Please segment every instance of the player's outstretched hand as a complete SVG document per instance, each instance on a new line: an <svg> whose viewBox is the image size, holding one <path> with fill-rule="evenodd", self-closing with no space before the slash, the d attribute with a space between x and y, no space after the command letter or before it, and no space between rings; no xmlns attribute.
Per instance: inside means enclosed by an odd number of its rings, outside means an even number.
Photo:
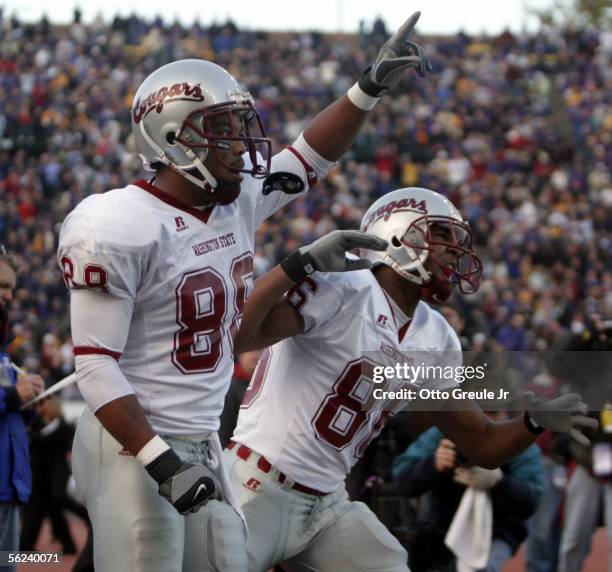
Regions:
<svg viewBox="0 0 612 572"><path fill-rule="evenodd" d="M314 269L321 272L342 272L368 268L372 266L371 260L363 259L350 259L345 256L347 252L354 249L368 249L381 251L387 249L388 241L373 235L353 230L341 231L337 230L329 233L308 246L302 247L299 250L303 257L310 257L314 264Z"/></svg>
<svg viewBox="0 0 612 572"><path fill-rule="evenodd" d="M590 440L580 431L580 427L594 429L598 427L598 421L587 416L588 409L581 396L576 393L566 394L551 400L547 400L536 397L532 392L524 392L523 397L526 404L527 414L530 419L526 421L536 428L549 429L556 432L569 434L575 441L584 446L590 446Z"/></svg>
<svg viewBox="0 0 612 572"><path fill-rule="evenodd" d="M383 251L387 248L389 242L378 237L358 231L342 231L336 230L320 238L310 245L302 247L290 255L281 262L281 266L290 279L297 282L316 271L325 272L343 272L369 268L373 265L369 260L360 258L356 259L347 258L346 253L354 249L367 249Z"/></svg>
<svg viewBox="0 0 612 572"><path fill-rule="evenodd" d="M175 452L169 449L145 467L149 473L159 486L159 494L165 498L182 514L188 514L196 511L210 500L222 497L220 484L212 472L203 465L188 463L181 460Z"/></svg>
<svg viewBox="0 0 612 572"><path fill-rule="evenodd" d="M422 78L432 69L431 62L421 46L407 39L420 17L420 12L414 12L396 33L391 36L381 48L373 65L366 69L358 81L359 86L368 96L379 97L397 85L403 74L413 68Z"/></svg>

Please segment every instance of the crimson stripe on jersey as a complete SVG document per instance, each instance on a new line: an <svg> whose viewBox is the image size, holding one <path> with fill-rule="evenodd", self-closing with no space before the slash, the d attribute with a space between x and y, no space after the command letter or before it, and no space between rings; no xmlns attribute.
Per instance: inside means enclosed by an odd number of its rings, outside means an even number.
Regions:
<svg viewBox="0 0 612 572"><path fill-rule="evenodd" d="M310 165L307 162L303 157L293 146L289 146L288 150L293 153L303 166L306 172L307 177L309 186L310 187L314 186L317 182L318 178L315 169Z"/></svg>
<svg viewBox="0 0 612 572"><path fill-rule="evenodd" d="M405 336L412 321L412 318L408 318L405 324L398 329L398 339L401 344ZM384 296L387 300L390 310L397 328L397 319L395 313L393 309L393 304L389 297L387 293L383 291Z"/></svg>
<svg viewBox="0 0 612 572"><path fill-rule="evenodd" d="M398 335L400 344L403 340L406 334L411 323L412 319L408 319L408 320L398 331Z"/></svg>
<svg viewBox="0 0 612 572"><path fill-rule="evenodd" d="M84 355L106 355L112 357L118 361L121 356L121 352L117 352L103 348L99 348L83 346L78 346L73 348L73 353L75 356Z"/></svg>
<svg viewBox="0 0 612 572"><path fill-rule="evenodd" d="M201 211L174 197L147 181L142 179L133 183L134 185L139 187L153 195L162 201L170 205L191 215L205 223L207 223L214 208L214 203Z"/></svg>

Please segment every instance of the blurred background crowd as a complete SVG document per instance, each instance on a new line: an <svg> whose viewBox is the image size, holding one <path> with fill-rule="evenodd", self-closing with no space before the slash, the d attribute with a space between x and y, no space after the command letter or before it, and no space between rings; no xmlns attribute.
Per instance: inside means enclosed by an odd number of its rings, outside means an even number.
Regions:
<svg viewBox="0 0 612 572"><path fill-rule="evenodd" d="M410 76L395 96L376 108L352 149L322 184L263 226L257 235L256 270L261 273L298 245L302 245L335 228L357 228L365 207L382 194L401 186L423 186L447 194L471 223L487 277L477 295L459 300L466 315L465 337L469 347L491 337L509 350L547 349L568 332L579 333L589 327L594 315L612 316L612 275L610 271L612 216L610 83L612 79L610 38L591 30L557 30L550 28L528 36L505 34L489 40L464 36L422 39L436 71L425 79ZM141 176L141 164L130 135L129 104L138 85L147 74L168 61L188 57L212 58L242 81L253 94L267 130L278 148L292 142L311 116L345 91L375 54L386 35L383 22L357 35L273 34L241 31L231 24L206 28L196 24L191 29L133 18L56 27L44 22L25 25L14 19L2 19L0 53L0 240L22 257L21 287L10 318L16 334L11 351L29 368L46 367L53 378L71 371L67 299L55 258L58 227L66 215L84 196L121 186Z"/></svg>
<svg viewBox="0 0 612 572"><path fill-rule="evenodd" d="M260 275L293 249L337 228L357 228L367 206L384 193L403 186L423 186L448 195L471 223L486 275L478 294L454 300L449 314L466 350L492 346L512 350L542 350L558 348L604 329L612 314L612 180L611 36L590 28L542 27L539 32L483 38L464 36L419 38L434 65L434 73L423 80L411 74L388 101L375 109L354 145L323 183L266 222L257 233L255 271ZM252 92L275 151L292 142L315 113L347 90L388 36L382 20L356 34L270 33L239 30L234 24L184 27L135 16L82 24L77 10L70 26L52 26L45 18L34 24L0 16L0 241L21 257L20 281L9 315L13 339L8 349L16 362L42 375L49 386L73 371L67 294L55 257L60 223L84 196L122 186L144 175L130 132L130 106L135 89L150 72L169 61L190 57L210 59L225 67Z"/></svg>

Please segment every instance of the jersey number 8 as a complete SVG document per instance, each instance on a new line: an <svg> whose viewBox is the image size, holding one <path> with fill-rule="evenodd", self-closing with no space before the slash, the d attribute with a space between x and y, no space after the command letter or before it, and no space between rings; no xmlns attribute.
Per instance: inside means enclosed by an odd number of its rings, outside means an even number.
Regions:
<svg viewBox="0 0 612 572"><path fill-rule="evenodd" d="M405 406L405 402L398 400L385 401L376 413L374 420L370 424L370 418L377 402L373 393L374 386L385 391L387 383L376 386L373 381L373 369L377 364L367 358L362 358L351 362L346 366L323 401L311 422L317 437L339 451L350 445L364 426L368 423L369 429L355 445L354 454L356 458L360 458L371 441L379 434L390 417Z"/></svg>
<svg viewBox="0 0 612 572"><path fill-rule="evenodd" d="M176 321L180 328L175 334L172 361L179 370L185 374L202 373L209 373L215 370L219 364L223 355L223 338L226 333L225 324L228 307L226 282L222 275L210 266L199 270L186 273L176 288ZM249 285L252 281L252 267L253 257L251 253L247 252L234 259L231 266L230 275L233 286L233 317L228 329L230 348L238 331L240 321L248 293Z"/></svg>

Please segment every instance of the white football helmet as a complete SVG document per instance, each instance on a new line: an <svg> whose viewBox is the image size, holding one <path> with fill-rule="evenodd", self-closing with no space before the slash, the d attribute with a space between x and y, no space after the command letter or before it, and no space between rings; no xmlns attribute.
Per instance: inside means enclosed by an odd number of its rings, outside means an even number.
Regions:
<svg viewBox="0 0 612 572"><path fill-rule="evenodd" d="M212 62L196 59L186 59L167 64L150 74L143 82L135 94L131 112L131 126L146 169L157 163L163 163L199 187L213 193L218 182L204 165L209 150L228 149L228 141L242 141L246 147L250 158L249 166L238 169L226 164L232 171L247 173L258 178L269 175L271 154L271 141L266 137L252 98L227 71ZM231 114L238 114L240 127L238 132ZM221 124L230 126L222 131L214 124L221 119ZM262 154L258 153L258 145L262 147ZM261 163L263 153L265 164Z"/></svg>
<svg viewBox="0 0 612 572"><path fill-rule="evenodd" d="M454 205L443 195L424 188L412 187L395 190L381 197L369 208L362 220L361 230L387 240L389 244L386 251L363 250L361 254L376 264L388 265L404 278L434 291L426 291L425 296L439 302L449 297L452 290L451 283L456 282L463 293L473 293L478 289L482 273L482 263L473 251L471 231ZM456 256L452 263L444 263L436 259L433 247L442 246L455 252ZM444 228L447 236L442 240L432 237L432 229L437 225ZM442 270L442 279L424 265L429 259Z"/></svg>

